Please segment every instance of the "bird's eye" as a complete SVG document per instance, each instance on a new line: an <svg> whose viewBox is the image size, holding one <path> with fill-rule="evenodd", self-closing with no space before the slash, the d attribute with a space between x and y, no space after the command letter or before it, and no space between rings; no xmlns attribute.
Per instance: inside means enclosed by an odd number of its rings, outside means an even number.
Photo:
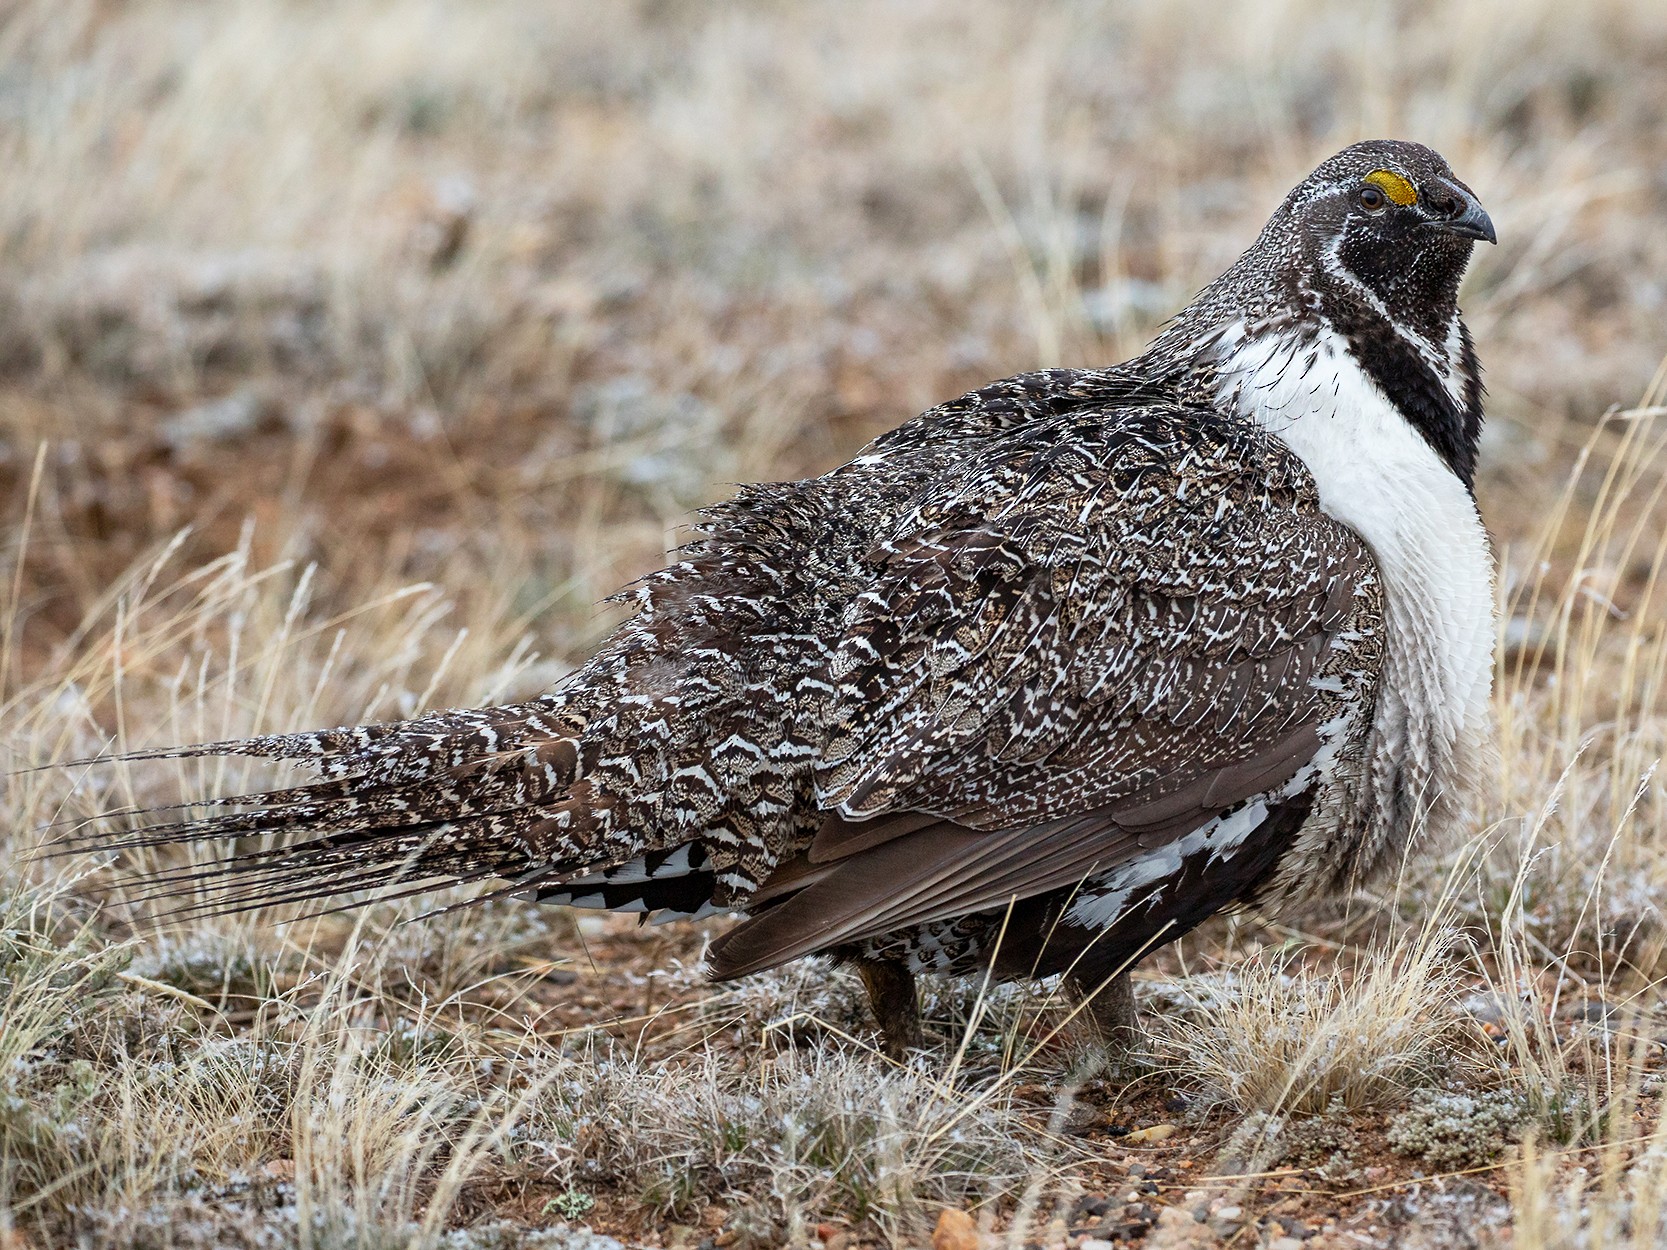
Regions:
<svg viewBox="0 0 1667 1250"><path fill-rule="evenodd" d="M1384 208L1389 200L1386 195L1379 187L1372 185L1367 185L1360 189L1358 199L1361 206L1371 212L1377 212Z"/></svg>

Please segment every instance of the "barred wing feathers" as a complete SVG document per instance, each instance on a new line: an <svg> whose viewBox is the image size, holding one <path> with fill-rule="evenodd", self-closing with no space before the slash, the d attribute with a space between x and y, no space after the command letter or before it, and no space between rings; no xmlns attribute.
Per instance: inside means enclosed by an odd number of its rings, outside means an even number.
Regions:
<svg viewBox="0 0 1667 1250"><path fill-rule="evenodd" d="M511 706L444 711L402 722L193 747L162 754L256 756L310 764L316 781L181 814L123 812L127 833L85 839L103 848L223 841L233 853L214 866L161 872L150 885L212 909L335 900L373 888L398 894L493 878L550 900L679 915L732 907L755 913L714 948L714 974L731 975L865 935L1051 888L1178 833L1287 775L1313 752L1316 729L1356 687L1332 672L1374 673L1380 603L1370 557L1351 534L1321 514L1306 470L1276 442L1203 409L1178 405L1116 370L1027 374L972 393L903 425L824 478L749 487L710 512L676 563L626 592L638 610L586 664L547 696Z"/></svg>
<svg viewBox="0 0 1667 1250"><path fill-rule="evenodd" d="M834 813L807 852L823 869L806 888L717 941L711 961L718 976L738 975L789 959L1062 889L1176 837L1289 780L1320 750L1322 726L1359 698L1362 674L1376 673L1381 605L1370 555L1352 533L1320 512L1302 468L1273 443L1195 411L1149 408L1111 418L1096 412L1035 426L968 463L955 482L904 518L895 537L872 552L872 587L852 603L829 676L838 691L817 773L819 802Z"/></svg>

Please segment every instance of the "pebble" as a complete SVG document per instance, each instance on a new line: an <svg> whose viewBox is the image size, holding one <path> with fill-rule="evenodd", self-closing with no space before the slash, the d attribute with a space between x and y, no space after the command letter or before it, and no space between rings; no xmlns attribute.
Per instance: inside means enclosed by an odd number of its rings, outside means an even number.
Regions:
<svg viewBox="0 0 1667 1250"><path fill-rule="evenodd" d="M963 1211L946 1208L941 1212L932 1236L932 1250L978 1250L979 1239L975 1223L970 1215Z"/></svg>
<svg viewBox="0 0 1667 1250"><path fill-rule="evenodd" d="M293 1181L295 1174L295 1164L292 1159L282 1158L269 1161L258 1170L264 1179L280 1182Z"/></svg>
<svg viewBox="0 0 1667 1250"><path fill-rule="evenodd" d="M1156 1143L1164 1141L1173 1136L1179 1131L1178 1126L1172 1123L1162 1123L1145 1128L1135 1130L1127 1134L1124 1140L1130 1143Z"/></svg>
<svg viewBox="0 0 1667 1250"><path fill-rule="evenodd" d="M1581 1001L1575 1009L1574 1014L1576 1019L1595 1024L1608 1024L1614 1012L1613 1006L1601 999L1587 999Z"/></svg>
<svg viewBox="0 0 1667 1250"><path fill-rule="evenodd" d="M1303 1242L1296 1238L1287 1236L1274 1239L1268 1245L1267 1250L1303 1250Z"/></svg>
<svg viewBox="0 0 1667 1250"><path fill-rule="evenodd" d="M258 390L247 387L228 396L192 407L163 419L158 428L161 438L176 450L188 444L199 442L234 443L258 429L264 419L272 415L274 406L268 398Z"/></svg>
<svg viewBox="0 0 1667 1250"><path fill-rule="evenodd" d="M1218 1207L1208 1214L1208 1222L1215 1231L1224 1237L1229 1237L1238 1232L1242 1224L1244 1214L1242 1206L1229 1204Z"/></svg>
<svg viewBox="0 0 1667 1250"><path fill-rule="evenodd" d="M1513 997L1493 992L1479 992L1468 995L1460 1004L1461 1009L1481 1024L1496 1030L1505 1030L1510 1023L1520 1021L1525 1025L1531 1022L1526 1008L1521 1001Z"/></svg>
<svg viewBox="0 0 1667 1250"><path fill-rule="evenodd" d="M1220 1237L1211 1227L1195 1220L1189 1212L1177 1207L1168 1207L1159 1213L1156 1226L1144 1244L1143 1250L1203 1250L1208 1247L1219 1247L1222 1243Z"/></svg>

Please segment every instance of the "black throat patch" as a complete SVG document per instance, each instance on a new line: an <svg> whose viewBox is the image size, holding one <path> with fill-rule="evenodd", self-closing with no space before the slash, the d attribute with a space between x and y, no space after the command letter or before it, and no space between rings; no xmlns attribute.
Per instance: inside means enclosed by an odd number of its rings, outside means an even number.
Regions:
<svg viewBox="0 0 1667 1250"><path fill-rule="evenodd" d="M1479 370L1468 330L1460 321L1460 359L1455 364L1455 376L1463 388L1457 403L1435 368L1413 342L1356 293L1334 284L1334 280L1322 284L1318 311L1346 341L1353 358L1472 494L1481 426L1482 389Z"/></svg>

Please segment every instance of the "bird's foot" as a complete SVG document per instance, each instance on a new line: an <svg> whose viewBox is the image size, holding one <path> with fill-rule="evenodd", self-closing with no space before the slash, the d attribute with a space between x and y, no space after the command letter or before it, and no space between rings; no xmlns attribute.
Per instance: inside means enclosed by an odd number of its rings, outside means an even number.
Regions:
<svg viewBox="0 0 1667 1250"><path fill-rule="evenodd" d="M1138 1023L1138 1013L1129 973L1127 968L1102 982L1092 982L1071 978L1069 984L1071 995L1080 1005L1078 1019L1083 1021L1092 1040L1100 1049L1111 1074L1134 1077L1150 1071L1156 1066L1150 1040Z"/></svg>
<svg viewBox="0 0 1667 1250"><path fill-rule="evenodd" d="M900 1061L911 1051L920 1049L924 1044L919 1005L914 976L901 962L857 959L855 963L866 989L881 1035L882 1050L888 1058Z"/></svg>

